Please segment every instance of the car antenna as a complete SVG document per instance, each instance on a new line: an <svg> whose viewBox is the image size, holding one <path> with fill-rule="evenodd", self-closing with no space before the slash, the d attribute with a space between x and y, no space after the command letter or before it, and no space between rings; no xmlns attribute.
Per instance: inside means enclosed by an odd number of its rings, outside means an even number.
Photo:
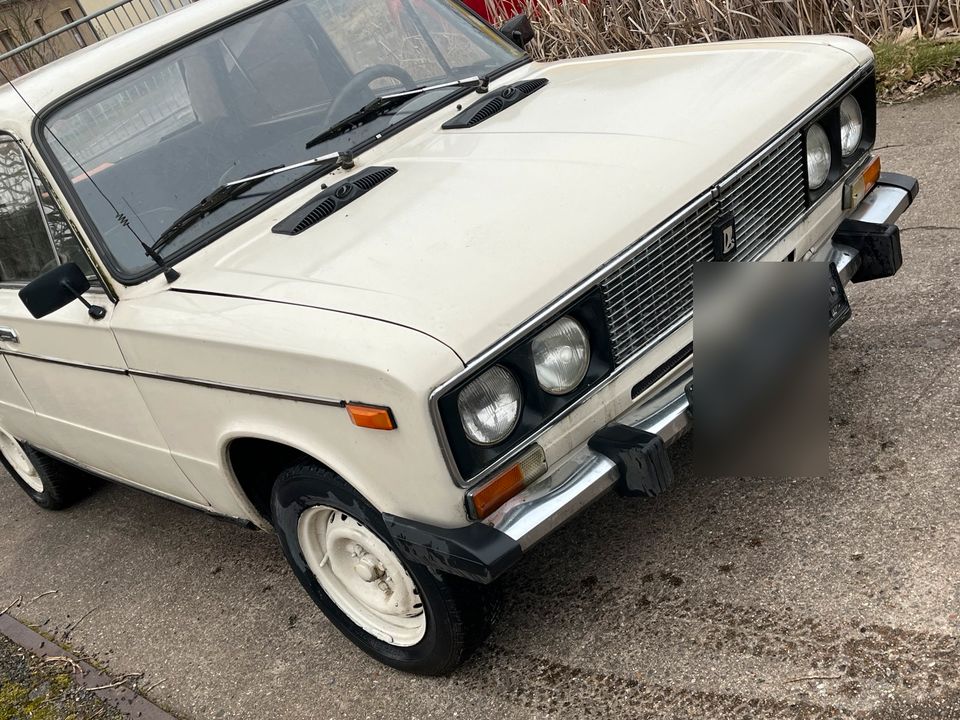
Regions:
<svg viewBox="0 0 960 720"><path fill-rule="evenodd" d="M80 169L84 176L104 199L113 211L118 223L129 230L140 244L146 254L163 272L164 276L168 283L172 283L180 278L180 273L165 262L161 255L143 240L130 224L126 215L118 210L116 206L99 186L93 178L52 130L39 116L37 112L14 84L3 68L0 66L0 74L34 116L43 129L50 134L67 155Z"/></svg>

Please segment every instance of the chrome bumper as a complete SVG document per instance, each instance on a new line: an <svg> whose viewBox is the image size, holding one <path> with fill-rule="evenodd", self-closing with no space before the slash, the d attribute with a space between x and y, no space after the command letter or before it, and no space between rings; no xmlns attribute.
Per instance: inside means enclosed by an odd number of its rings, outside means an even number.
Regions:
<svg viewBox="0 0 960 720"><path fill-rule="evenodd" d="M591 449L584 443L553 468L550 474L534 483L495 512L484 523L506 535L526 550L617 484L620 470L609 457ZM692 421L684 388L692 378L692 358L674 370L654 396L641 401L613 422L657 434L669 445L689 430ZM893 224L910 205L916 193L916 182L903 176L882 175L879 183L850 215L850 219L883 224ZM831 238L808 254L803 260L835 262L842 281L847 285L860 267L860 256L854 248L836 243Z"/></svg>

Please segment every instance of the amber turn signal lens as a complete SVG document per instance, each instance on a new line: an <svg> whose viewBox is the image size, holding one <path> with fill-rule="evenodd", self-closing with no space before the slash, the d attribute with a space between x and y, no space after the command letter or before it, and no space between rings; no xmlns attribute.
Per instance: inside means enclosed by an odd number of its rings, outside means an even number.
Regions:
<svg viewBox="0 0 960 720"><path fill-rule="evenodd" d="M482 519L488 516L523 489L525 485L524 477L519 465L514 465L479 489L473 496L473 504L478 518Z"/></svg>
<svg viewBox="0 0 960 720"><path fill-rule="evenodd" d="M544 452L539 445L534 445L519 461L470 494L469 499L472 504L476 517L480 519L486 518L510 499L522 491L525 487L545 473L547 468Z"/></svg>
<svg viewBox="0 0 960 720"><path fill-rule="evenodd" d="M359 427L380 430L393 430L397 427L390 409L385 407L372 406L353 403L347 403L346 408L353 424Z"/></svg>
<svg viewBox="0 0 960 720"><path fill-rule="evenodd" d="M878 182L880 175L880 157L875 157L864 170L851 178L844 186L843 207L848 210L856 208L863 199Z"/></svg>
<svg viewBox="0 0 960 720"><path fill-rule="evenodd" d="M881 170L881 165L880 158L876 157L868 166L863 173L863 179L866 193L878 182Z"/></svg>

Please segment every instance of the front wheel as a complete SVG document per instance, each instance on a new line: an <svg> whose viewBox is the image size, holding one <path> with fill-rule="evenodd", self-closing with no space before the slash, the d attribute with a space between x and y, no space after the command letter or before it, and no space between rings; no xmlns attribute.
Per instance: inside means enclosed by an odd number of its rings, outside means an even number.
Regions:
<svg viewBox="0 0 960 720"><path fill-rule="evenodd" d="M342 479L319 465L307 462L285 470L274 484L271 507L273 519L284 553L301 583L330 621L349 639L374 658L397 669L424 675L440 675L452 671L480 644L489 632L495 608L491 589L454 577L448 576L401 558L393 547L380 514Z"/></svg>

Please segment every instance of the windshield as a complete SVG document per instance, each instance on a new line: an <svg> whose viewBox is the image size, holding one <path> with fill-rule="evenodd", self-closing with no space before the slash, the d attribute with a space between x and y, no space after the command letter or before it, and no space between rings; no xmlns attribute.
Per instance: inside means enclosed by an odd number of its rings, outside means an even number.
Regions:
<svg viewBox="0 0 960 720"><path fill-rule="evenodd" d="M488 74L522 57L522 53L451 0L288 0L203 37L58 108L46 120L46 142L63 169L123 277L137 277L152 266L136 236L149 245L202 198L221 185L262 170L353 147L384 132L390 126L462 89L449 87L416 95L307 150L306 143L382 94ZM167 258L239 213L316 169L307 165L266 179L196 222L161 250Z"/></svg>

